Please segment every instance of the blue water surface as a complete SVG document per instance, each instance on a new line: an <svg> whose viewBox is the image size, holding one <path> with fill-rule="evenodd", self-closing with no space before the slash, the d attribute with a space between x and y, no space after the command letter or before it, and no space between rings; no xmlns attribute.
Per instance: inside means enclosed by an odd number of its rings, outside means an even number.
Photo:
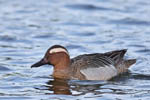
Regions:
<svg viewBox="0 0 150 100"><path fill-rule="evenodd" d="M150 98L150 26L150 0L0 0L0 76L0 100L149 100ZM118 49L128 49L126 56L126 58L137 58L137 63L130 68L128 73L119 76L109 81L89 81L69 80L69 81L53 79L52 75L53 67L47 65L39 68L33 69L30 68L31 65L42 58L47 49L54 44L59 44L65 46L69 51L71 57L86 53L105 52Z"/></svg>

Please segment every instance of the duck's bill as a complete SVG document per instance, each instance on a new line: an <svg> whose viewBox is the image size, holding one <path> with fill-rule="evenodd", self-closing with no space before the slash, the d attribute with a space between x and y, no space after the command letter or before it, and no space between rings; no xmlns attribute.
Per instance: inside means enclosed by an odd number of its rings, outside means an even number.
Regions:
<svg viewBox="0 0 150 100"><path fill-rule="evenodd" d="M43 65L48 64L47 61L46 61L43 59L40 60L40 61L32 65L31 68L35 67L39 67Z"/></svg>

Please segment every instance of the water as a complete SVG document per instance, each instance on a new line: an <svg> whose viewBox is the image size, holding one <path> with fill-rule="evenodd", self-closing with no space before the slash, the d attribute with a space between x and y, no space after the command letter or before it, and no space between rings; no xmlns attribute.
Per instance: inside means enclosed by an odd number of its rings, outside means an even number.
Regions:
<svg viewBox="0 0 150 100"><path fill-rule="evenodd" d="M150 30L149 25L150 27L150 1L148 0L91 0L93 1L85 0L76 0L74 1L68 0L0 0L0 56L0 100L71 100L118 100L150 100ZM104 52L119 49L127 48L128 50L125 58L137 58L137 63L130 68L128 73L117 77L109 81L82 81L74 80L66 81L53 79L52 75L53 69L51 66L45 66L31 70L30 66L37 61L42 58L47 49L54 44L60 44L65 46L69 50L71 57L86 53Z"/></svg>

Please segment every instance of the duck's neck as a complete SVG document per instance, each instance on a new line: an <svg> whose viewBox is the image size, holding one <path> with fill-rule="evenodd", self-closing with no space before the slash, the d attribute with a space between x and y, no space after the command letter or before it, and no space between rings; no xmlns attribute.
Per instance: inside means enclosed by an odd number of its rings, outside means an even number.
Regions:
<svg viewBox="0 0 150 100"><path fill-rule="evenodd" d="M54 69L53 76L56 78L68 78L69 77L69 73L70 63L71 62L69 57L67 57L65 58L60 60L60 61L56 66L55 64Z"/></svg>

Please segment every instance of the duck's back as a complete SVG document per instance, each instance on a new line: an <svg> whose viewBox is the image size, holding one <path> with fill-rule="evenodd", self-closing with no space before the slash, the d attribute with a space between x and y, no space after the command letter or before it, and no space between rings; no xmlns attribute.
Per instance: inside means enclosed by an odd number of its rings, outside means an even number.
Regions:
<svg viewBox="0 0 150 100"><path fill-rule="evenodd" d="M73 72L75 78L81 79L92 80L108 80L122 72L125 72L127 69L124 62L123 57L126 51L127 50L117 50L119 51L115 51L104 53L87 54L78 56L72 59L71 60L71 68Z"/></svg>

